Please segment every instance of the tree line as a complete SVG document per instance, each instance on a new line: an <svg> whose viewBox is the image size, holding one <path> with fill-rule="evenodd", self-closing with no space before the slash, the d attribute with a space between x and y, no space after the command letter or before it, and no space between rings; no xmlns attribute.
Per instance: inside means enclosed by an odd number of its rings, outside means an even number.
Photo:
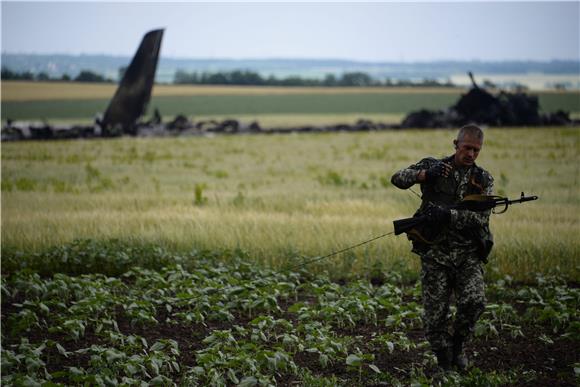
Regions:
<svg viewBox="0 0 580 387"><path fill-rule="evenodd" d="M323 79L313 78L305 78L298 76L292 76L281 78L272 75L265 77L256 72L245 70L237 70L221 72L193 72L189 73L183 70L177 70L174 76L173 84L213 85L290 86L354 87L439 87L455 87L451 81L442 82L432 79L424 79L418 82L407 80L394 80L387 78L382 81L374 78L363 72L348 72L338 76L329 73ZM111 83L115 81L89 70L83 70L74 78L66 74L59 77L52 77L46 72L33 73L29 71L17 72L2 66L1 75L2 80L51 81L62 81L104 83ZM121 79L127 67L120 67L119 72L119 79Z"/></svg>
<svg viewBox="0 0 580 387"><path fill-rule="evenodd" d="M417 82L406 80L394 80L387 78L383 81L373 78L369 74L362 72L348 72L338 76L331 74L327 74L323 79L313 78L303 78L299 76L291 76L284 78L278 78L273 75L265 77L256 72L245 70L235 70L227 72L195 72L189 73L183 70L177 70L174 77L174 84L224 85L245 85L268 86L313 86L336 87L376 87L380 86L393 87L410 87L415 86L428 87L454 87L455 85L449 81L445 82L440 82L433 79L427 79Z"/></svg>
<svg viewBox="0 0 580 387"><path fill-rule="evenodd" d="M67 74L64 74L60 77L51 77L48 73L44 72L34 73L29 71L17 72L5 67L2 67L1 72L1 80L42 81L63 81L82 82L105 83L112 83L115 81L89 70L82 70L77 76L73 78Z"/></svg>

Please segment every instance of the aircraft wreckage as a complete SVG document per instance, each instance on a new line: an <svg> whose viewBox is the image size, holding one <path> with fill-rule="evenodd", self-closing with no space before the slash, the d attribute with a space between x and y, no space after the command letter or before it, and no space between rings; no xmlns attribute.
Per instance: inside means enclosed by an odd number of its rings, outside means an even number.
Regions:
<svg viewBox="0 0 580 387"><path fill-rule="evenodd" d="M192 122L185 115L179 115L170 122L164 123L157 108L149 121L141 121L150 100L163 34L162 28L148 32L143 38L102 118L97 118L92 126L82 125L62 126L39 123L15 122L8 118L0 136L3 141L63 139L82 138L113 137L125 135L138 136L168 136L201 135L213 133L235 134L248 133L262 133L266 134L299 132L368 131L414 128L454 128L470 123L491 126L553 126L579 124L580 121L571 121L568 112L560 111L548 114L540 114L538 98L521 92L513 93L501 91L495 95L478 86L470 72L472 86L468 92L460 97L456 104L445 110L432 111L424 109L412 112L405 117L401 124L387 124L361 119L353 125L345 124L326 126L305 126L290 128L262 128L258 122L243 124L233 119L218 121L213 120Z"/></svg>

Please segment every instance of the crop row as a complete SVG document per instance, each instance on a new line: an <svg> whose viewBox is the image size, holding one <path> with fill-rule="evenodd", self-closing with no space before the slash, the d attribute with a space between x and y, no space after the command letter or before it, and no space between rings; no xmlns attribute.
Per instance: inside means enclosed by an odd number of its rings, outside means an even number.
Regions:
<svg viewBox="0 0 580 387"><path fill-rule="evenodd" d="M282 385L294 382L323 385L376 383L382 381L396 385L409 382L432 383L433 379L424 372L434 367L434 358L421 334L420 285L401 285L396 275L385 276L383 284L373 285L366 280L357 280L341 285L322 275L314 276L305 271L297 272L265 270L240 260L229 264L200 259L185 268L178 264L155 270L135 267L115 277L99 274L42 276L27 269L14 273L2 280L2 384L7 385L50 383L57 385L83 384L88 385ZM528 334L530 326L541 327L541 335L526 338L546 346L558 342L578 344L580 337L579 311L580 291L557 277L539 277L536 286L514 287L509 277L492 284L488 292L492 301L476 329L477 340L520 339ZM484 373L476 368L466 375L448 375L445 380L453 385L483 379L498 384L535 378L526 370ZM574 364L564 364L571 379Z"/></svg>

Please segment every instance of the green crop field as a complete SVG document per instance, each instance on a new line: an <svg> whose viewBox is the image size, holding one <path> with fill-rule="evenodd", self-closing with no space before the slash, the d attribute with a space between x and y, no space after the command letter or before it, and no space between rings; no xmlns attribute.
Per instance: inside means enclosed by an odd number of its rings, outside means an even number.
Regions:
<svg viewBox="0 0 580 387"><path fill-rule="evenodd" d="M580 238L580 128L489 128L478 162L494 175L496 194L517 198L522 191L540 200L512 206L505 214L491 216L496 245L485 268L488 304L475 329L473 340L466 349L474 365L465 372L440 373L423 333L419 261L405 236L388 236L322 260L318 258L392 231L392 220L411 216L421 201L414 192L395 189L389 179L395 171L429 155L439 157L452 153L453 130L419 130L374 132L160 138L123 138L68 141L2 143L1 201L1 332L2 386L90 386L374 386L378 385L511 386L579 385L580 381ZM197 119L229 117L270 127L353 122L360 118L398 123L407 111L422 108L444 108L457 100L458 90L254 88L156 86L152 104L168 119L180 112ZM114 85L2 83L2 118L88 123L96 112L104 111ZM579 93L539 93L543 111L567 110L580 115Z"/></svg>
<svg viewBox="0 0 580 387"><path fill-rule="evenodd" d="M496 193L516 198L521 191L539 196L540 200L513 206L503 215L492 215L491 226L496 244L486 268L488 306L475 327L473 340L466 349L474 365L465 372L440 373L423 333L419 264L404 236L388 236L342 254L298 268L303 262L392 231L392 220L412 215L420 201L412 192L395 189L388 180L393 172L427 155L440 156L452 153L453 130L161 138L121 138L96 140L2 143L2 220L1 333L2 385L91 386L374 386L378 385L513 386L577 385L580 380L580 291L579 188L580 128L488 129L479 162L495 176Z"/></svg>
<svg viewBox="0 0 580 387"><path fill-rule="evenodd" d="M367 114L407 112L417 106L423 106L427 108L443 108L453 103L457 98L449 94L402 95L397 94L321 95L246 95L170 96L153 98L150 107L159 109L164 116L173 117L178 114L196 117L212 115L229 115L234 117L238 115L287 114L326 114L349 113ZM10 102L2 103L2 115L14 119L69 119L76 118L85 120L106 109L108 102L107 98L97 100L78 100Z"/></svg>
<svg viewBox="0 0 580 387"><path fill-rule="evenodd" d="M313 275L306 270L298 272L277 272L258 268L247 262L236 260L222 265L200 255L174 256L159 248L135 249L116 244L103 245L87 243L56 250L44 258L68 262L66 272L44 277L26 270L2 280L2 386L44 385L51 386L144 386L362 386L525 386L574 385L578 383L578 360L580 288L568 286L559 276L538 276L531 286L515 286L508 277L488 285L489 305L475 328L475 337L468 351L475 365L466 372L439 373L435 364L435 358L421 332L420 286L402 284L396 273L378 271L372 285L368 280L359 280L340 285L321 275ZM136 259L149 267L127 267L129 259Z"/></svg>
<svg viewBox="0 0 580 387"><path fill-rule="evenodd" d="M292 116L301 121L300 116L325 115L332 124L356 113L362 119L372 114L376 117L395 116L399 117L418 108L443 109L454 104L462 93L462 89L451 89L351 88L293 88L156 86L149 109L157 108L167 120L181 113L196 119L216 116L223 117L259 119L266 115L266 124L272 115L283 115L287 125L292 125ZM52 84L9 82L2 93L2 119L90 122L96 114L104 112L114 91L114 85L84 85L56 83ZM538 92L538 98L543 112L551 112L561 109L580 115L580 92Z"/></svg>

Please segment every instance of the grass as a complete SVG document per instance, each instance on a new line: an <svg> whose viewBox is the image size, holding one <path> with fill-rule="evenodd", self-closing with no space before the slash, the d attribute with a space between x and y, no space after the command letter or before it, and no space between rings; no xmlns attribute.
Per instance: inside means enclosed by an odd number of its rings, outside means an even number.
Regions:
<svg viewBox="0 0 580 387"><path fill-rule="evenodd" d="M444 109L456 102L463 90L446 88L310 88L195 86L155 85L150 109L157 107L164 116L173 118L176 114L184 114L195 119L210 116L257 117L279 115L329 116L346 115L394 115L401 116L419 107L431 109ZM61 83L3 82L2 89L2 117L20 120L38 120L88 122L98 113L105 111L116 85ZM537 92L543 112L551 112L561 109L577 114L580 110L580 92Z"/></svg>
<svg viewBox="0 0 580 387"><path fill-rule="evenodd" d="M420 200L411 193L395 189L389 182L391 174L427 155L442 156L450 153L454 131L408 131L397 132L304 134L281 136L221 136L210 138L137 139L131 138L89 141L5 143L2 148L2 249L36 252L80 238L103 240L114 238L137 243L154 243L174 251L201 249L216 251L241 249L258 261L278 268L301 262L302 258L324 255L392 230L392 220L411 216ZM491 221L497 244L491 256L490 272L528 281L537 272L549 272L558 268L578 280L579 256L578 226L579 128L546 128L542 129L490 129L479 162L496 177L496 193L517 197L521 191L540 196L540 201L513 206L507 214L494 216ZM407 238L391 236L311 266L313 271L330 270L333 275L342 276L364 272L375 263L411 271L417 271L418 259L410 253Z"/></svg>
<svg viewBox="0 0 580 387"><path fill-rule="evenodd" d="M193 96L200 95L204 96L221 95L265 95L314 94L318 95L331 94L411 94L437 93L457 95L461 89L453 88L385 88L351 87L283 87L261 86L232 86L210 85L172 85L156 84L153 89L153 96L157 97L172 96ZM117 84L89 83L57 82L4 81L2 85L2 101L20 101L61 100L96 99L110 99L117 88Z"/></svg>
<svg viewBox="0 0 580 387"><path fill-rule="evenodd" d="M474 338L465 348L473 364L466 372L440 373L422 331L420 283L402 283L399 273L378 267L370 275L340 284L307 270L293 271L276 271L260 268L238 255L218 263L212 254L174 255L157 247L147 246L138 249L119 243L87 242L60 247L40 257L39 268L47 269L51 263L60 262L58 270L35 272L29 268L2 277L2 385L127 385L247 386L298 385L316 386L435 385L458 386L547 385L573 385L578 379L579 306L580 288L569 286L562 275L537 276L529 286L515 285L508 276L488 284L487 292L490 302L475 327Z"/></svg>
<svg viewBox="0 0 580 387"><path fill-rule="evenodd" d="M353 124L362 119L377 122L394 124L399 123L403 120L405 114L395 113L331 113L327 114L242 114L234 116L242 123L247 124L257 121L263 128L275 128L317 126L345 124ZM225 115L203 115L193 117L196 121L209 120L214 120L221 121L232 117ZM173 119L173 117L167 117L167 121Z"/></svg>
<svg viewBox="0 0 580 387"><path fill-rule="evenodd" d="M340 114L344 113L373 114L387 114L407 112L415 106L424 106L428 108L442 108L454 102L458 97L447 94L385 94L368 93L364 94L335 94L317 95L313 94L263 95L215 95L169 96L153 97L149 109L158 108L163 115L171 117L181 114L193 117L212 115L225 115L232 116L245 115L300 114L304 115L315 114ZM14 102L2 102L3 117L19 120L56 120L77 118L86 120L105 110L109 99L80 99L78 100L58 100Z"/></svg>

